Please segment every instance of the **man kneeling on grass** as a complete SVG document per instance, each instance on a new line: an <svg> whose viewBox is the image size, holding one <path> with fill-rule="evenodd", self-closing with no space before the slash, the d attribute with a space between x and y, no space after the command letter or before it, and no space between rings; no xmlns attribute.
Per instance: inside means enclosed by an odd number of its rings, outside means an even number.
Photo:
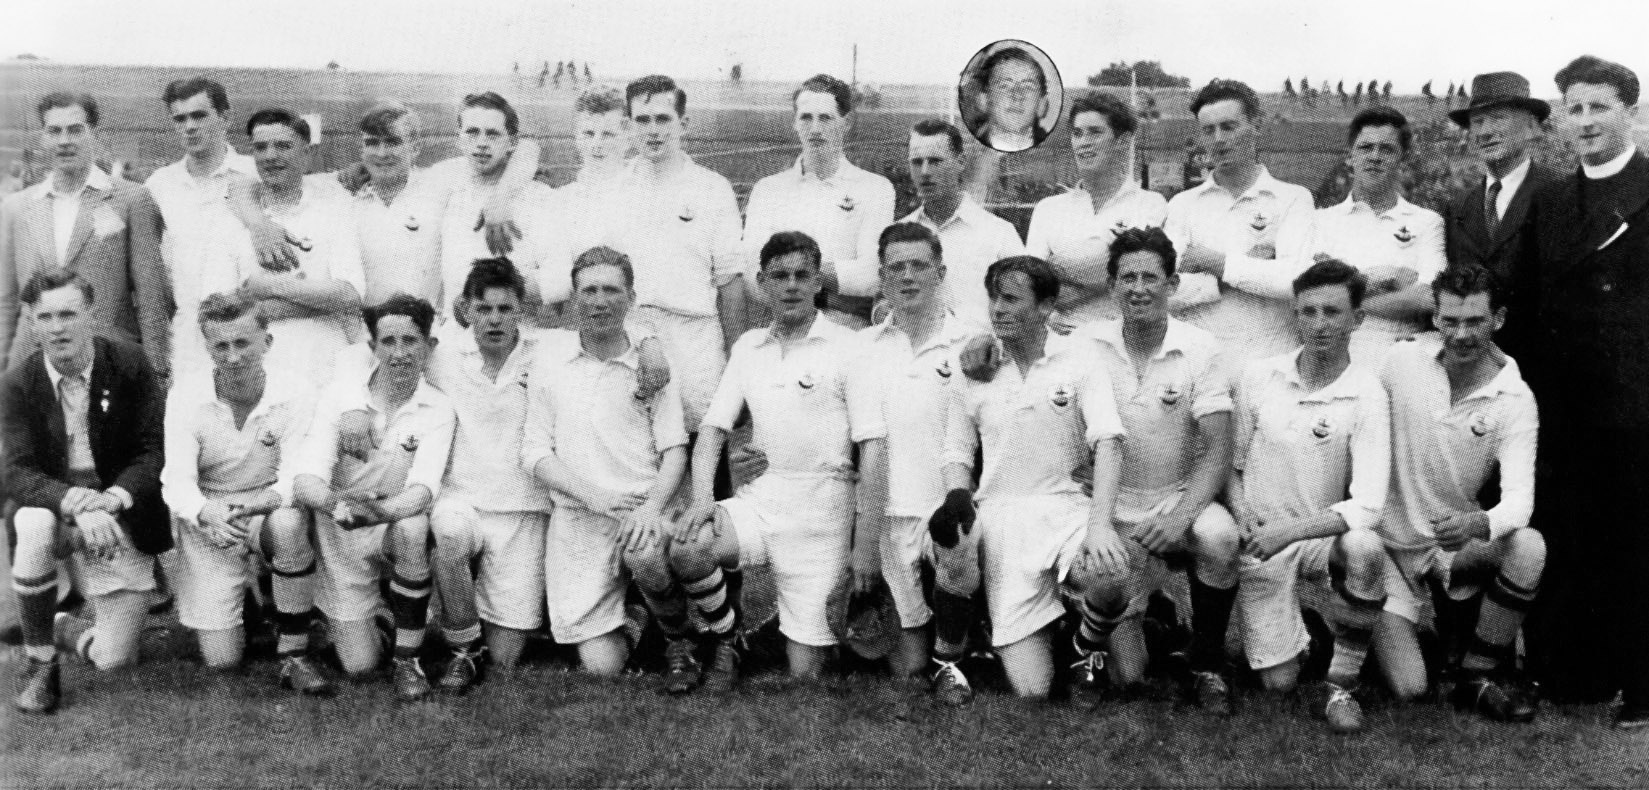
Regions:
<svg viewBox="0 0 1649 790"><path fill-rule="evenodd" d="M321 397L310 434L288 470L283 458L283 487L291 492L290 501L314 512L321 573L315 594L345 671L358 676L379 666L384 641L373 624L373 614L383 606L379 583L388 572L388 606L394 621L394 685L397 698L408 701L424 698L431 689L416 656L425 632L431 577L429 557L429 512L445 472L454 433L455 415L450 400L425 380L425 367L436 342L430 335L435 309L423 300L400 294L363 312L376 365L363 386L359 380L340 380ZM364 460L340 450L339 419L349 411L364 411L370 420L369 447Z"/></svg>
<svg viewBox="0 0 1649 790"><path fill-rule="evenodd" d="M179 556L177 585L180 623L197 632L203 659L209 668L238 668L244 655L244 590L256 581L248 562L250 554L262 554L271 565L282 685L309 695L326 695L332 687L308 657L309 628L314 612L313 579L316 563L308 512L284 505L277 486L281 462L297 453L313 419L315 392L300 376L269 376L263 358L274 342L260 304L239 294L214 294L203 301L197 314L214 368L212 375L181 379L168 398L165 421L167 462L161 477L163 495L173 514Z"/></svg>
<svg viewBox="0 0 1649 790"><path fill-rule="evenodd" d="M626 576L633 576L670 642L672 674L691 664L691 643L686 641L687 599L665 565L667 540L664 510L674 497L686 469L687 443L679 384L670 381L661 388L645 387L641 337L625 325L635 299L634 271L628 256L601 246L581 254L573 266L570 307L578 332L558 332L540 341L528 384L528 409L520 455L522 466L547 486L554 501L544 565L552 634L558 643L576 645L584 669L600 675L616 675L625 667L631 647L624 634Z"/></svg>
<svg viewBox="0 0 1649 790"><path fill-rule="evenodd" d="M757 281L774 315L771 327L751 330L739 339L704 420L693 456L691 506L676 523L669 558L672 575L692 598L718 642L704 685L715 690L730 690L737 677L739 655L735 647L737 596L725 579L746 565L771 565L778 590L779 628L786 637L791 675L805 678L817 677L836 638L827 622L827 599L851 566L856 591L868 591L881 576L877 548L886 498L873 494L860 501L856 530L853 449L857 444L861 468L879 468L885 444L881 413L872 389L854 369L862 343L851 330L820 315L814 301L822 286L821 253L815 240L799 232L776 233L762 246ZM713 494L715 470L728 434L747 405L753 418L755 447L767 458L767 470L730 499L716 502ZM669 691L685 691L693 686L691 674L677 674L673 658Z"/></svg>
<svg viewBox="0 0 1649 790"><path fill-rule="evenodd" d="M1051 265L1039 258L1017 255L990 265L985 280L994 334L1001 347L1002 364L987 383L969 379L956 389L949 407L943 458L946 499L929 521L936 568L934 658L941 666L934 694L952 704L972 696L958 664L964 653L973 595L984 581L994 645L1015 694L1040 699L1048 695L1055 674L1048 627L1064 613L1062 583L1087 602L1084 631L1090 652L1106 648L1110 634L1124 619L1135 615L1149 588L1151 559L1140 543L1123 540L1111 522L1121 468L1123 429L1104 362L1091 348L1080 346L1049 353L1047 323L1058 299L1059 281ZM1086 496L1071 470L1092 463L1092 497ZM975 449L982 449L983 468L977 493L971 487Z"/></svg>

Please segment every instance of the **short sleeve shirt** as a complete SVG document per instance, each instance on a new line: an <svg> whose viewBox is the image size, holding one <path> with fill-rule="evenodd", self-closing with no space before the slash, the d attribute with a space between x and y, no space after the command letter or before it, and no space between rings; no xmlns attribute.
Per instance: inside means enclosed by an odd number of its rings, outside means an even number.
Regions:
<svg viewBox="0 0 1649 790"><path fill-rule="evenodd" d="M197 374L191 382L173 387L167 399L165 421L166 463L161 476L163 498L176 517L192 524L210 498L227 494L259 491L277 485L282 458L298 452L313 419L316 395L305 383L290 377L269 376L263 396L240 427L235 426L232 406L217 398L211 374Z"/></svg>
<svg viewBox="0 0 1649 790"><path fill-rule="evenodd" d="M990 265L1001 259L1023 254L1025 250L1017 232L1009 222L992 214L965 192L956 210L943 224L936 223L920 208L899 221L922 224L935 232L940 238L946 272L944 282L947 307L963 321L983 326L989 326L989 302L984 283L985 275Z"/></svg>
<svg viewBox="0 0 1649 790"><path fill-rule="evenodd" d="M412 397L392 415L380 411L373 403L367 384L341 379L322 395L316 407L315 419L299 453L289 459L283 458L279 490L285 502L292 503L292 483L298 475L308 474L328 481L334 490L371 491L392 497L415 485L422 485L434 496L439 496L451 449L456 419L450 399L422 379ZM339 426L344 413L364 412L369 420L371 449L365 460L339 453Z"/></svg>
<svg viewBox="0 0 1649 790"><path fill-rule="evenodd" d="M814 317L806 337L785 346L766 328L748 331L734 344L725 372L701 424L729 432L745 406L749 407L754 423L753 443L768 459L768 474L793 477L850 477L853 470L851 456L853 444L886 436L879 406L873 392L856 370L862 361L861 344L855 332L819 314Z"/></svg>
<svg viewBox="0 0 1649 790"><path fill-rule="evenodd" d="M877 241L882 230L894 221L895 192L889 179L860 168L841 158L832 177L823 179L804 169L800 158L790 168L757 181L748 200L744 239L746 276L752 278L759 267L759 251L775 232L802 231L818 242L824 259L835 267L840 293L861 297L876 296L878 285Z"/></svg>
<svg viewBox="0 0 1649 790"><path fill-rule="evenodd" d="M1399 196L1395 205L1386 211L1377 213L1366 204L1349 197L1341 203L1317 211L1316 245L1319 251L1366 271L1380 267L1390 267L1414 273L1422 284L1430 282L1446 265L1443 222L1438 213L1419 207ZM1380 331L1410 333L1424 331L1426 327L1414 322L1402 322L1369 315L1361 328Z"/></svg>
<svg viewBox="0 0 1649 790"><path fill-rule="evenodd" d="M1161 227L1167 217L1167 200L1158 192L1143 189L1139 184L1128 180L1098 211L1094 211L1091 194L1081 186L1040 200L1033 211L1027 236L1026 253L1050 261L1063 280L1080 282L1102 279L1106 276L1111 243L1119 232L1128 228ZM1078 312L1073 318L1084 320L1115 317L1113 306L1097 303Z"/></svg>
<svg viewBox="0 0 1649 790"><path fill-rule="evenodd" d="M352 198L360 239L365 283L364 304L378 304L396 293L407 293L440 305L441 287L441 236L447 193L429 174L415 170L394 200L386 203L369 183Z"/></svg>
<svg viewBox="0 0 1649 790"><path fill-rule="evenodd" d="M449 398L456 416L455 435L443 485L444 495L457 498L480 510L492 512L542 511L549 505L548 490L518 463L527 418L527 387L534 357L535 334L524 331L495 378L490 379L482 373L484 361L471 332L459 334L438 345L428 365L428 381Z"/></svg>
<svg viewBox="0 0 1649 790"><path fill-rule="evenodd" d="M629 255L635 270L637 305L658 307L688 317L717 317L717 290L742 272L740 245L741 223L733 188L726 178L688 159L680 170L661 179L652 177L640 163L632 163L620 182L614 203L618 212L609 239L612 247Z"/></svg>

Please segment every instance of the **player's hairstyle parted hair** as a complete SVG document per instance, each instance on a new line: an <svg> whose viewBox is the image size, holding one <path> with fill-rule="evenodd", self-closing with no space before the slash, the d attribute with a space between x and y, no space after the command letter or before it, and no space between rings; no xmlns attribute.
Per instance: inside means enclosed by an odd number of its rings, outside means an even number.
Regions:
<svg viewBox="0 0 1649 790"><path fill-rule="evenodd" d="M1356 267L1334 258L1326 258L1316 262L1294 279L1292 285L1292 293L1297 296L1307 290L1320 287L1340 285L1347 289L1352 307L1356 309L1361 307L1367 288L1367 279Z"/></svg>
<svg viewBox="0 0 1649 790"><path fill-rule="evenodd" d="M600 266L612 266L620 271L627 288L634 289L634 267L629 257L623 253L606 246L597 246L584 251L575 259L571 272L572 286L576 291L581 271Z"/></svg>
<svg viewBox="0 0 1649 790"><path fill-rule="evenodd" d="M1505 293L1503 283L1492 271L1480 264L1472 262L1448 266L1435 277L1431 285L1435 305L1443 293L1453 294L1463 299L1478 293L1487 293L1491 311L1496 311L1505 306Z"/></svg>
<svg viewBox="0 0 1649 790"><path fill-rule="evenodd" d="M774 234L762 247L759 256L759 269L765 271L772 260L789 254L799 252L804 253L810 260L814 269L822 269L822 253L816 241L808 234L798 231L782 231Z"/></svg>
<svg viewBox="0 0 1649 790"><path fill-rule="evenodd" d="M686 92L670 77L663 75L649 75L630 82L625 89L625 116L630 117L633 112L633 105L636 100L659 94L673 94L677 117L685 117L687 102Z"/></svg>
<svg viewBox="0 0 1649 790"><path fill-rule="evenodd" d="M1117 233L1111 244L1107 266L1108 275L1114 279L1118 273L1122 257L1130 253L1146 252L1155 254L1159 260L1165 276L1171 277L1176 273L1177 253L1171 240L1160 227L1130 227Z"/></svg>
<svg viewBox="0 0 1649 790"><path fill-rule="evenodd" d="M422 125L420 116L409 107L397 101L387 100L376 103L363 114L358 125L359 131L365 135L381 138L395 137L394 126L398 121L404 123L407 140L417 139L421 135Z"/></svg>
<svg viewBox="0 0 1649 790"><path fill-rule="evenodd" d="M939 118L928 118L917 121L912 128L912 134L918 136L945 136L952 154L959 157L964 153L964 143L962 132L955 125Z"/></svg>
<svg viewBox="0 0 1649 790"><path fill-rule="evenodd" d="M223 85L214 80L203 77L193 77L172 81L166 86L162 95L162 102L169 108L173 103L186 100L202 93L206 94L214 110L220 115L226 115L230 108L226 90Z"/></svg>
<svg viewBox="0 0 1649 790"><path fill-rule="evenodd" d="M1137 117L1129 105L1117 97L1101 91L1088 91L1072 100L1067 122L1074 128L1079 113L1098 113L1104 118L1113 136L1120 136L1134 133L1137 129Z"/></svg>
<svg viewBox="0 0 1649 790"><path fill-rule="evenodd" d="M1260 98L1253 88L1240 80L1214 79L1197 92L1190 104L1190 111L1194 117L1205 106L1225 100L1236 100L1242 107L1245 117L1252 121L1257 121L1262 113Z"/></svg>
<svg viewBox="0 0 1649 790"><path fill-rule="evenodd" d="M975 81L980 91L987 91L994 71L999 64L1015 61L1027 64L1035 71L1039 94L1045 96L1048 91L1047 78L1040 63L1023 48L1016 46L1009 46L997 50L987 57L974 74Z"/></svg>
<svg viewBox="0 0 1649 790"><path fill-rule="evenodd" d="M91 283L81 277L72 270L58 267L50 267L37 270L26 282L20 292L19 299L22 304L32 306L36 304L44 293L71 286L77 287L81 292L85 302L90 305L94 300L94 292Z"/></svg>
<svg viewBox="0 0 1649 790"><path fill-rule="evenodd" d="M502 96L495 92L488 91L466 95L460 102L460 117L464 110L472 108L488 109L498 111L503 115L506 132L512 136L517 135L519 130L519 117L514 107Z"/></svg>
<svg viewBox="0 0 1649 790"><path fill-rule="evenodd" d="M925 242L930 248L936 261L943 261L943 250L940 237L926 226L913 222L899 222L888 226L880 234L878 240L878 262L885 262L887 250L893 243L912 242Z"/></svg>
<svg viewBox="0 0 1649 790"><path fill-rule="evenodd" d="M79 107L83 110L88 126L95 128L99 126L100 120L99 106L95 98L84 92L55 91L47 94L41 98L36 107L36 116L43 123L46 112L53 109Z"/></svg>
<svg viewBox="0 0 1649 790"><path fill-rule="evenodd" d="M1347 138L1348 145L1355 146L1357 138L1363 129L1373 127L1390 127L1397 130L1401 150L1406 154L1410 151L1412 143L1412 132L1407 118L1403 113L1390 106L1375 106L1359 112L1350 123Z"/></svg>
<svg viewBox="0 0 1649 790"><path fill-rule="evenodd" d="M830 75L820 73L806 80L792 93L792 110L796 108L799 97L804 92L826 93L832 96L840 116L845 116L853 110L853 95L851 87L840 79Z"/></svg>
<svg viewBox="0 0 1649 790"><path fill-rule="evenodd" d="M427 300L402 293L397 293L377 305L367 306L362 309L362 315L370 336L375 341L378 337L378 325L383 318L396 315L408 317L424 336L428 338L432 329L436 314L435 308Z"/></svg>
<svg viewBox="0 0 1649 790"><path fill-rule="evenodd" d="M578 113L599 115L614 112L623 112L625 105L624 95L615 87L603 85L591 88L585 91L575 100L574 111Z"/></svg>
<svg viewBox="0 0 1649 790"><path fill-rule="evenodd" d="M509 290L520 300L525 301L527 297L527 289L525 280L515 265L506 258L483 258L473 261L462 287L461 296L465 299L481 300L487 290L501 288Z"/></svg>
<svg viewBox="0 0 1649 790"><path fill-rule="evenodd" d="M985 275L985 284L987 295L993 297L999 293L1001 280L1007 275L1016 272L1023 274L1029 281L1033 298L1039 303L1049 302L1058 298L1060 287L1059 279L1051 264L1042 258L1026 255L1020 255L1001 259L990 265Z"/></svg>
<svg viewBox="0 0 1649 790"><path fill-rule="evenodd" d="M296 114L283 108L266 108L253 113L248 119L245 125L245 131L249 138L257 126L284 126L290 129L297 135L304 145L308 145L311 138L311 128L305 120Z"/></svg>
<svg viewBox="0 0 1649 790"><path fill-rule="evenodd" d="M1639 100L1640 84L1637 75L1629 67L1590 55L1583 55L1572 61L1555 74L1555 81L1561 93L1566 91L1573 85L1578 83L1598 85L1608 85L1614 87L1620 100L1629 107L1635 106Z"/></svg>
<svg viewBox="0 0 1649 790"><path fill-rule="evenodd" d="M209 322L232 322L251 314L260 329L268 329L269 319L260 308L257 301L246 297L235 291L214 293L206 297L199 306L198 321L202 328Z"/></svg>

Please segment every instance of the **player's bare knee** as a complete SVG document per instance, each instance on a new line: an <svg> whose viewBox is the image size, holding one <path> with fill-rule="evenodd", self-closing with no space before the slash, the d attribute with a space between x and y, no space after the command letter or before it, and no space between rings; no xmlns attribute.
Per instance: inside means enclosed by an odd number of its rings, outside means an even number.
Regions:
<svg viewBox="0 0 1649 790"><path fill-rule="evenodd" d="M630 572L636 584L644 590L657 592L667 589L670 584L670 567L665 547L661 542L656 541L643 549L625 549L623 556L624 565Z"/></svg>
<svg viewBox="0 0 1649 790"><path fill-rule="evenodd" d="M1235 522L1225 509L1217 503L1208 506L1193 523L1191 533L1192 550L1199 558L1218 563L1232 563L1237 555L1240 541L1240 532Z"/></svg>
<svg viewBox="0 0 1649 790"><path fill-rule="evenodd" d="M1512 531L1503 538L1507 543L1505 556L1502 562L1502 572L1513 578L1524 575L1524 581L1537 581L1545 568L1547 553L1546 543L1540 532L1526 527Z"/></svg>
<svg viewBox="0 0 1649 790"><path fill-rule="evenodd" d="M45 508L25 507L17 510L13 518L13 526L16 537L16 543L13 551L18 558L36 554L51 556L57 530L58 520L56 515Z"/></svg>
<svg viewBox="0 0 1649 790"><path fill-rule="evenodd" d="M677 577L685 579L700 579L711 574L719 565L715 551L715 540L710 536L702 533L696 541L674 544L668 554L667 564Z"/></svg>
<svg viewBox="0 0 1649 790"><path fill-rule="evenodd" d="M1336 552L1349 578L1374 579L1380 576L1384 560L1384 546L1379 536L1371 530L1352 530L1340 535L1336 545Z"/></svg>

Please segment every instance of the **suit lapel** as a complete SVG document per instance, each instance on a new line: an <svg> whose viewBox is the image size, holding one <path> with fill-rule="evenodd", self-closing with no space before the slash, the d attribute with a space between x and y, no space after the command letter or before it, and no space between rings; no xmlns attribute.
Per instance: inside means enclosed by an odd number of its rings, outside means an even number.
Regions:
<svg viewBox="0 0 1649 790"><path fill-rule="evenodd" d="M1565 234L1562 249L1566 250L1560 271L1567 271L1585 262L1607 244L1613 244L1617 233L1623 232L1623 226L1649 223L1643 208L1649 204L1649 159L1640 154L1631 159L1622 173L1630 190L1624 197L1619 208L1600 207L1594 199L1583 213L1579 202L1585 178L1583 171L1566 180L1561 202L1563 213L1559 218L1559 230Z"/></svg>
<svg viewBox="0 0 1649 790"><path fill-rule="evenodd" d="M1492 240L1488 238L1484 212L1484 197L1485 181L1480 180L1461 196L1458 208L1457 221L1461 223L1462 237L1468 240L1474 252L1482 254L1489 250Z"/></svg>
<svg viewBox="0 0 1649 790"><path fill-rule="evenodd" d="M1490 240L1491 255L1499 252L1500 248L1519 230L1526 216L1532 197L1537 185L1532 164L1531 169L1517 189L1497 227L1497 231L1494 238Z"/></svg>
<svg viewBox="0 0 1649 790"><path fill-rule="evenodd" d="M71 267L82 249L90 238L94 227L94 217L97 211L110 196L109 192L88 186L83 192L80 205L62 264L67 268Z"/></svg>

